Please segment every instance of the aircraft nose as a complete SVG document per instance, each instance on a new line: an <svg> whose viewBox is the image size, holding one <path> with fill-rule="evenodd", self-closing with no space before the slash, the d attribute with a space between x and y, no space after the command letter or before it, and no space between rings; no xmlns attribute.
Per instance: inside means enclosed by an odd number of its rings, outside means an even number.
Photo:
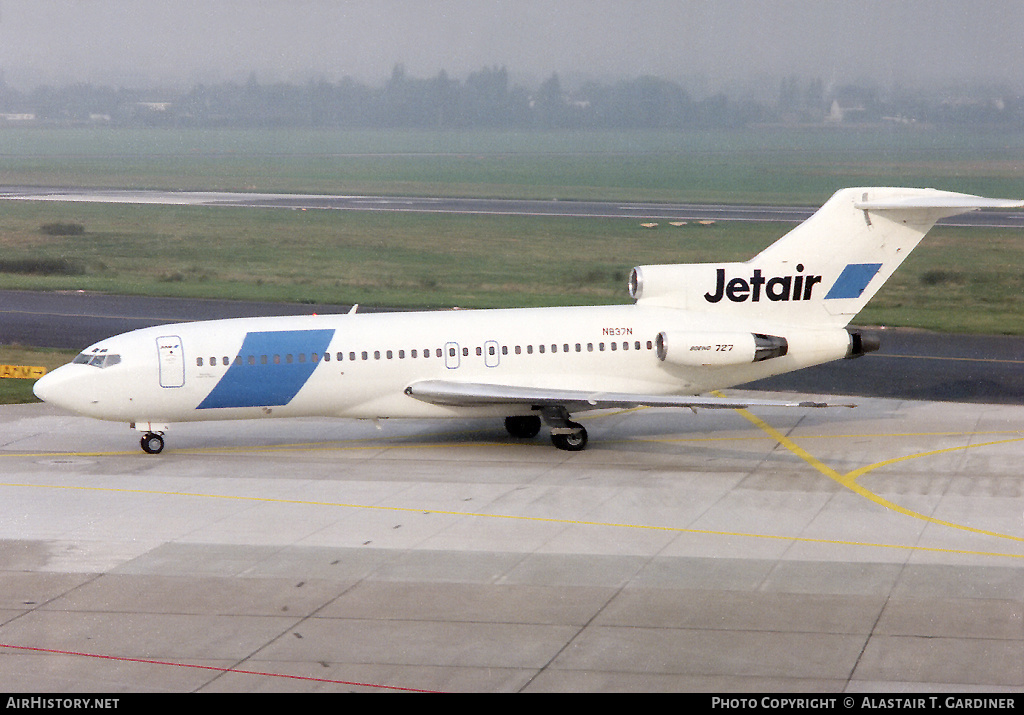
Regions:
<svg viewBox="0 0 1024 715"><path fill-rule="evenodd" d="M36 397L45 402L74 411L81 411L83 394L80 384L75 386L76 378L84 377L78 371L84 366L76 365L66 365L46 374L35 382L32 389ZM79 383L84 382L77 379Z"/></svg>
<svg viewBox="0 0 1024 715"><path fill-rule="evenodd" d="M45 374L34 383L32 390L35 396L39 399L45 402L51 402L55 394L56 371L52 371Z"/></svg>

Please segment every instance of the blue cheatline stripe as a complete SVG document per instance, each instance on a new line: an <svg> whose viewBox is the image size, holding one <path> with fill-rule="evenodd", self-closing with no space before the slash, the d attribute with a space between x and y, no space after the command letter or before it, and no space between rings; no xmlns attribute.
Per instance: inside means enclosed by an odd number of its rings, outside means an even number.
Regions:
<svg viewBox="0 0 1024 715"><path fill-rule="evenodd" d="M844 299L860 297L870 281L881 267L882 263L873 263L869 264L848 264L824 299Z"/></svg>
<svg viewBox="0 0 1024 715"><path fill-rule="evenodd" d="M240 360L235 360L214 388L196 409L263 406L282 406L291 401L312 375L318 363L310 361L313 353L320 357L328 347L335 331L331 329L311 330L248 332L239 351ZM280 364L273 363L274 355L280 355ZM256 364L249 365L249 356L254 356ZM294 359L290 364L286 360L286 355L292 355ZM305 362L297 362L300 354L305 355ZM262 363L261 356L267 356L267 364Z"/></svg>

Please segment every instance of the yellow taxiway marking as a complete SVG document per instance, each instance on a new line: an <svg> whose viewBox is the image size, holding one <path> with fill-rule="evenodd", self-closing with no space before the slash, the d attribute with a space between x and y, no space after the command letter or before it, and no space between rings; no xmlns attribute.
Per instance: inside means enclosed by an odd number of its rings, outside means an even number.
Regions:
<svg viewBox="0 0 1024 715"><path fill-rule="evenodd" d="M192 497L400 512L528 521L575 525L638 529L692 534L784 540L794 542L878 547L931 552L1024 558L1024 554L1020 554L853 541L664 526L470 512L359 504L151 490L15 483L0 483L4 487L72 489L118 493ZM974 437L982 435L1020 435L1011 438L933 450L897 457L864 466L844 474L839 473L763 420L744 409L735 410L770 438L842 486L875 503L898 513L938 525L982 535L1024 543L1024 538L941 520L900 506L859 485L857 479L870 471L901 462L952 452L1024 441L1021 431L998 431L968 434ZM493 446L490 442L447 443L426 445L421 442L393 443L391 438L369 437L360 439L320 443L294 443L261 447L243 446L232 448L187 449L176 452L179 454L224 454L302 450L375 450L416 449L461 446ZM25 453L0 453L0 457L43 458L55 459L81 457L140 456L135 450L111 452ZM872 437L905 437L964 436L963 432L919 433L833 436L813 435L801 439ZM733 436L681 438L655 441L691 442L753 440L765 437Z"/></svg>
<svg viewBox="0 0 1024 715"><path fill-rule="evenodd" d="M1024 559L1024 553L993 552L972 550L819 538L668 526L520 515L366 504L208 493L51 484L11 483L0 483L0 487L84 491L136 495L215 499L248 502L327 507L415 514L509 520L566 525L654 531L685 534L752 538L801 543L870 547L925 552Z"/></svg>
<svg viewBox="0 0 1024 715"><path fill-rule="evenodd" d="M870 471L900 462L952 452L1024 441L1024 437L1013 438L927 451L894 458L861 467L844 475L830 467L798 445L791 439L745 409L738 409L740 414L792 453L805 461L822 474L832 479L841 485L877 504L902 514L931 523L978 534L1016 541L1024 543L1024 538L968 526L935 518L900 506L870 491L857 483L857 479Z"/></svg>
<svg viewBox="0 0 1024 715"><path fill-rule="evenodd" d="M972 358L966 357L944 356L912 355L904 355L880 353L875 354L880 357L903 359L911 359L945 361L975 362L999 364L1024 364L1024 360L987 358Z"/></svg>

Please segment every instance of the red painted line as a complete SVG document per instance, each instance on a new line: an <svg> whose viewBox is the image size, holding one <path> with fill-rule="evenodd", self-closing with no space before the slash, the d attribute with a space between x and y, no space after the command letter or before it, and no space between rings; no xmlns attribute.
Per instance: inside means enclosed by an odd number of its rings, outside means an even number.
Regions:
<svg viewBox="0 0 1024 715"><path fill-rule="evenodd" d="M188 668L238 674L282 678L332 684L338 684L406 692L432 693L437 691L354 681L335 680L303 676L215 667L184 663L177 663L146 659L131 658L26 646L19 646L0 643L0 648L92 658L116 661Z"/></svg>

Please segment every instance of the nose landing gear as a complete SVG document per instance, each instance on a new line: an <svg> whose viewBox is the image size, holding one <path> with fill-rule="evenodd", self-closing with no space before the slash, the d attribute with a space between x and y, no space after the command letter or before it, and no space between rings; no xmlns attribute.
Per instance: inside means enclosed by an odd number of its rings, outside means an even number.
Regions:
<svg viewBox="0 0 1024 715"><path fill-rule="evenodd" d="M148 432L141 438L140 445L143 451L149 454L158 454L164 449L164 439L161 433Z"/></svg>
<svg viewBox="0 0 1024 715"><path fill-rule="evenodd" d="M129 423L129 427L143 433L140 443L142 450L148 454L158 454L164 449L164 440L163 435L168 426L166 423L160 423L147 421L145 422L133 422Z"/></svg>

